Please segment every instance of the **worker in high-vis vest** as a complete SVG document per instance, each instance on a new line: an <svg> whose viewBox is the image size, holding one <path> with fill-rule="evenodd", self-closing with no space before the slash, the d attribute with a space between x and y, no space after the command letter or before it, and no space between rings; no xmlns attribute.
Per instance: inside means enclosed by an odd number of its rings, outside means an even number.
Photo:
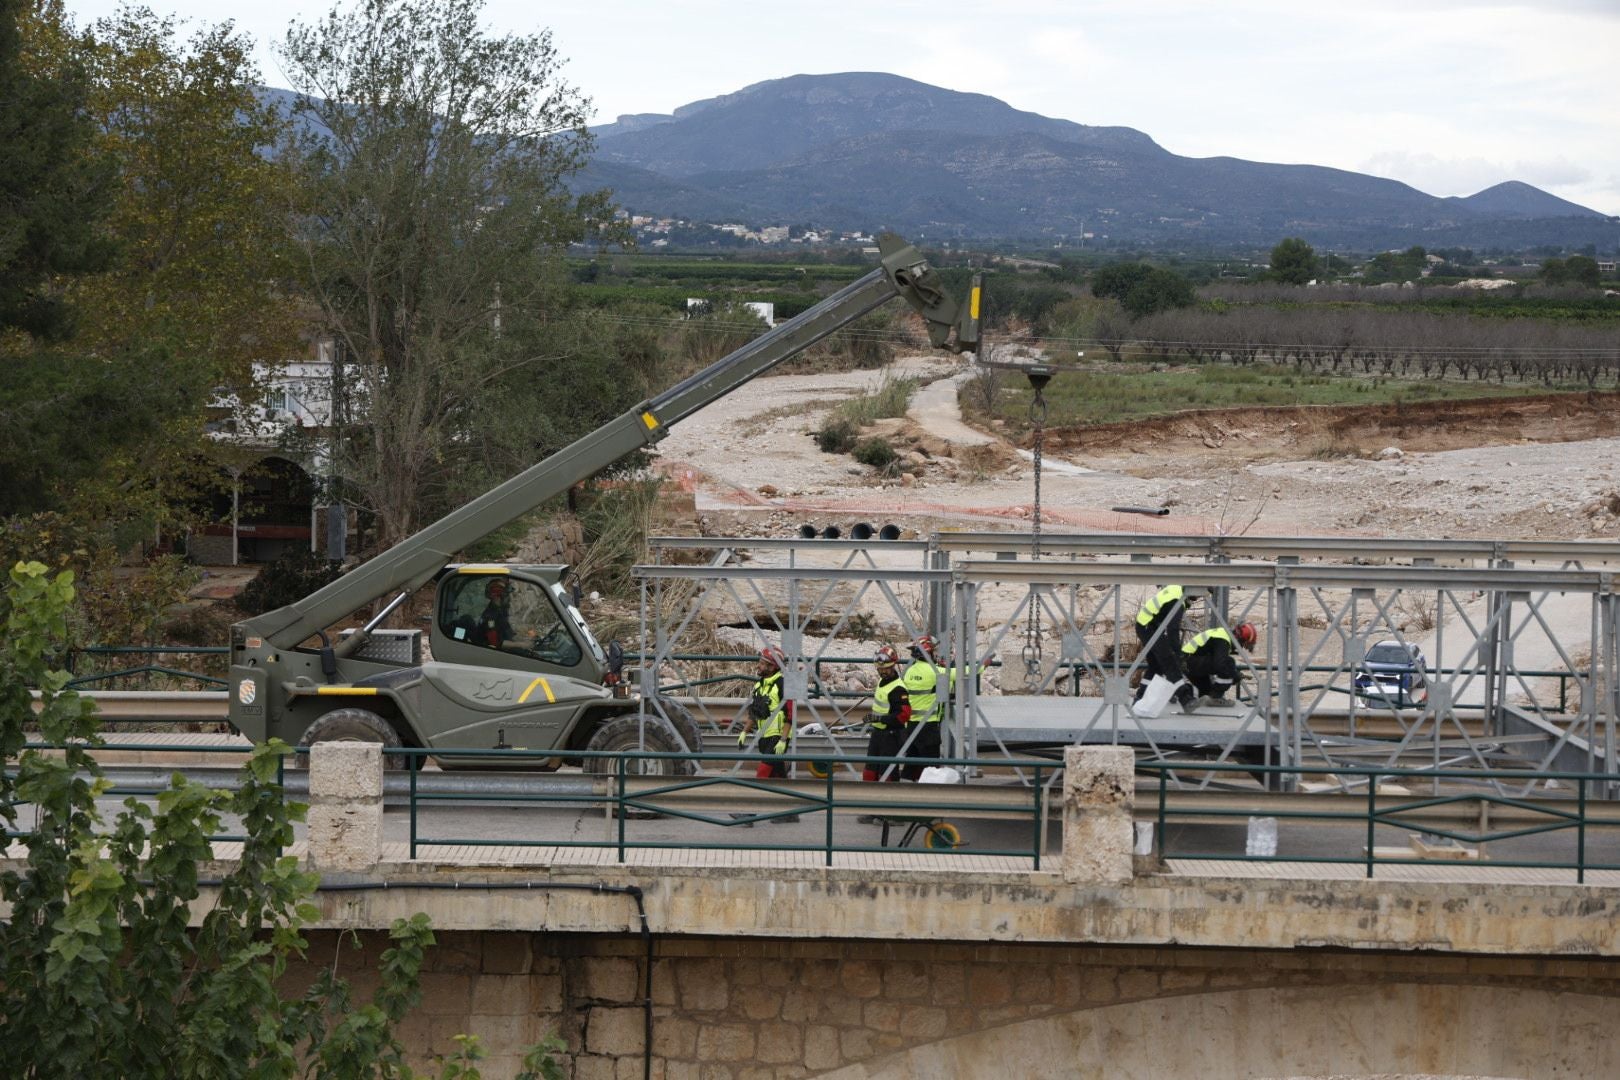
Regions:
<svg viewBox="0 0 1620 1080"><path fill-rule="evenodd" d="M912 717L910 697L899 668L899 652L891 645L882 645L873 659L877 669L877 684L873 691L873 710L868 726L869 739L866 751L869 758L894 758L900 756L906 732ZM879 764L868 761L863 769L862 780L869 782L881 779L895 781L901 779L901 767L893 764Z"/></svg>
<svg viewBox="0 0 1620 1080"><path fill-rule="evenodd" d="M913 660L902 675L902 684L909 698L911 724L915 730L906 732L904 756L909 759L939 759L941 750L941 727L945 706L938 693L942 674L947 687L947 694L955 690L956 668L943 666L937 659L937 642L931 635L925 634L913 641L910 652ZM903 780L918 781L925 765L906 765L902 771Z"/></svg>
<svg viewBox="0 0 1620 1080"><path fill-rule="evenodd" d="M1230 631L1218 626L1200 632L1182 646L1182 660L1189 682L1207 705L1227 704L1226 694L1236 686L1240 673L1235 653L1238 646L1250 650L1256 642L1257 634L1254 626L1244 621Z"/></svg>
<svg viewBox="0 0 1620 1080"><path fill-rule="evenodd" d="M1135 620L1136 634L1145 653L1142 673L1136 695L1138 701L1145 694L1148 682L1157 674L1174 683L1183 680L1181 657L1181 622L1186 600L1183 588L1178 585L1169 585L1162 588L1140 607ZM1190 684L1184 684L1176 690L1175 699L1185 710L1194 707L1197 696Z"/></svg>
<svg viewBox="0 0 1620 1080"><path fill-rule="evenodd" d="M765 647L760 653L751 697L742 723L738 741L740 747L746 747L751 733L757 728L759 732L758 752L767 757L779 757L789 752L793 730L793 701L784 699L783 672L786 662L785 654L777 647ZM786 762L763 760L756 767L756 779L785 778L787 774Z"/></svg>

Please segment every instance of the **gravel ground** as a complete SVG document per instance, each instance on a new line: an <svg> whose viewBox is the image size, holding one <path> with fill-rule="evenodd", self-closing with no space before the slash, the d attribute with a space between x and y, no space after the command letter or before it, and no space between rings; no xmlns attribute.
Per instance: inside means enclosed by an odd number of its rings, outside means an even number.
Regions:
<svg viewBox="0 0 1620 1080"><path fill-rule="evenodd" d="M1210 439L1208 423L1183 431L1164 421L1136 446L1116 438L1101 451L1069 446L1049 451L1042 479L1043 522L1046 528L1266 535L1373 535L1424 538L1612 538L1620 536L1620 437L1562 441L1556 415L1541 423L1494 424L1471 415L1446 441L1480 444L1458 449L1417 450L1432 439L1361 432L1366 457L1331 453L1297 435L1294 422L1257 423L1248 423ZM772 532L786 522L886 516L924 532L941 525L1027 529L1032 517L1033 469L1006 440L962 426L950 395L963 362L912 357L898 362L892 372L934 379L914 404L912 422L888 421L879 429L897 440L918 443L904 477L884 481L846 456L823 454L812 437L833 404L878 385L883 371L763 377L679 425L659 448L665 469L694 487L700 514L711 517L710 531ZM1114 513L1113 506L1170 506L1164 519ZM1334 446L1353 445L1357 433L1336 431Z"/></svg>

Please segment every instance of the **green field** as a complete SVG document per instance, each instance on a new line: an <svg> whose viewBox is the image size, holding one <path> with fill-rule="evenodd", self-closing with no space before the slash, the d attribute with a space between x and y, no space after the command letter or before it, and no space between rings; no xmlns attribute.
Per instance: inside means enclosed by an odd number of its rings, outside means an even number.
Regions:
<svg viewBox="0 0 1620 1080"><path fill-rule="evenodd" d="M1045 390L1048 426L1078 426L1111 423L1199 409L1317 405L1359 406L1516 396L1578 388L1488 382L1310 374L1279 366L1213 364L1134 372L1091 370L1064 371L1054 377ZM1000 418L1014 433L1028 428L1031 392L1026 381L1015 373L1001 372L1003 386L992 411L985 411L984 395L971 386L960 395L964 410L982 419Z"/></svg>

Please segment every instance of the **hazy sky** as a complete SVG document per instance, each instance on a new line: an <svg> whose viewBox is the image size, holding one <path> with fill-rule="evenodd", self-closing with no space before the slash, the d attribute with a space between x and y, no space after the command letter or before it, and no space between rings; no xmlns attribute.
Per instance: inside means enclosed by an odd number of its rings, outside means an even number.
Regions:
<svg viewBox="0 0 1620 1080"><path fill-rule="evenodd" d="M596 124L633 112L660 112L768 79L801 73L885 71L961 91L989 94L1022 109L1082 123L1136 127L1176 154L1328 165L1400 180L1433 195L1466 195L1506 180L1520 180L1607 214L1620 214L1620 0L978 0L726 0L564 0L547 4L487 0L486 23L505 32L551 29L569 80L594 101ZM194 20L231 20L258 41L265 82L284 86L272 48L293 19L311 21L331 7L330 0L248 4L242 0L148 0L155 10ZM65 0L81 23L109 13L116 0Z"/></svg>

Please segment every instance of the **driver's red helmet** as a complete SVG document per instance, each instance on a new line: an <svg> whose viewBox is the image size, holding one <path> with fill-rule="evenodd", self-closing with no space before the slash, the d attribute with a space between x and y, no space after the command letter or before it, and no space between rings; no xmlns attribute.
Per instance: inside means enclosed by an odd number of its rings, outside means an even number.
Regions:
<svg viewBox="0 0 1620 1080"><path fill-rule="evenodd" d="M497 577L486 583L485 589L486 599L495 600L504 598L509 589L509 583L502 577Z"/></svg>

